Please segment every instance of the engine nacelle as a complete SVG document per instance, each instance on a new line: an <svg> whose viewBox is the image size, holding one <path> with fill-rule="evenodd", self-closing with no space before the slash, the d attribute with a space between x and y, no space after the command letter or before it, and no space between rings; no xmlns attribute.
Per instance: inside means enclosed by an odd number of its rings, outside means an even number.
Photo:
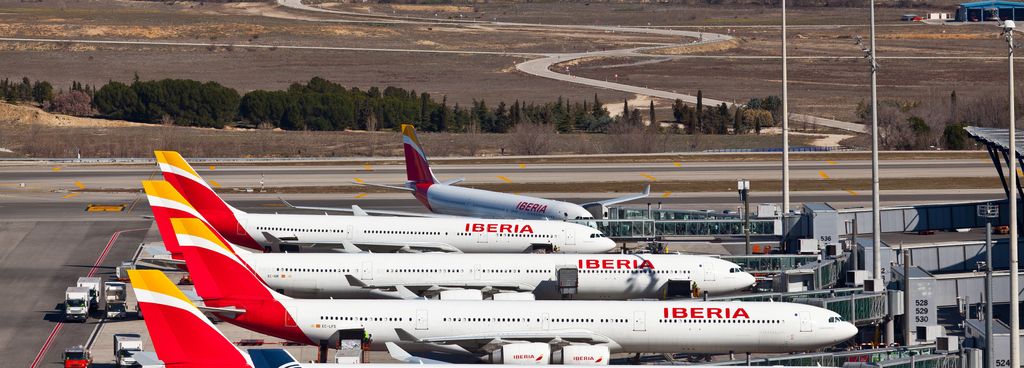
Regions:
<svg viewBox="0 0 1024 368"><path fill-rule="evenodd" d="M536 300L534 294L527 292L507 292L505 293L497 293L493 294L492 298L499 301L504 300Z"/></svg>
<svg viewBox="0 0 1024 368"><path fill-rule="evenodd" d="M457 290L444 290L439 293L439 299L444 300L483 300L483 294L480 290L474 289L459 289Z"/></svg>
<svg viewBox="0 0 1024 368"><path fill-rule="evenodd" d="M610 352L607 346L581 345L569 345L564 347L559 351L554 352L551 359L553 364L576 365L609 365L610 356Z"/></svg>
<svg viewBox="0 0 1024 368"><path fill-rule="evenodd" d="M491 363L498 364L535 365L546 365L550 363L551 359L551 350L550 345L543 343L518 343L505 345L499 349L494 351L484 358Z"/></svg>

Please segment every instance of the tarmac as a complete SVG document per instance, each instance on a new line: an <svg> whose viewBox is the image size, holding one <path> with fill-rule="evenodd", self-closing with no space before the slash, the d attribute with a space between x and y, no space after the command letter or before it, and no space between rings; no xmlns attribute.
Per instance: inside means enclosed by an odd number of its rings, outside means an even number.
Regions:
<svg viewBox="0 0 1024 368"><path fill-rule="evenodd" d="M78 277L91 274L107 278L121 261L130 259L143 242L159 240L150 218L148 204L141 193L68 193L64 191L39 189L75 186L76 181L84 185L136 186L139 180L159 176L154 169L140 167L114 169L110 172L103 168L66 168L56 171L46 167L2 167L0 171L0 183L23 180L32 184L27 187L0 185L0 300L4 300L8 317L0 320L0 355L5 358L4 365L27 367L56 367L61 365L61 352L67 347L93 342L92 349L96 363L112 364L112 334L120 333L145 333L141 320L110 321L99 325L95 317L84 323L62 323L60 317L64 289L73 284ZM202 175L229 185L248 183L260 172L272 172L275 178L298 177L293 181L309 185L305 180L348 180L349 176L371 174L385 182L401 182L405 176L398 167L373 168L364 172L365 168L282 167L236 167L201 170ZM574 165L549 165L522 172L532 180L559 180L585 173L647 172L661 177L678 170L715 175L728 172L734 175L738 167L770 173L775 165L739 162L736 167L720 167L722 162L694 168L666 168L658 166L611 166L603 168ZM284 198L296 204L347 208L356 203L364 208L424 212L425 208L407 193L373 193L362 195L343 194L288 194ZM735 209L739 199L733 190L711 193L674 193L666 198L653 193L651 198L630 205L641 207L648 205L684 209ZM924 191L885 191L882 196L883 204L889 206L917 203L999 199L1004 196L1001 190L928 190ZM224 198L235 207L250 212L293 212L282 204L277 194L257 192L251 193L224 193ZM794 208L803 202L829 202L838 207L869 206L870 193L855 195L842 191L793 193ZM987 175L992 170L990 166L954 162L942 165L928 162L898 164L893 170L908 170L913 174L925 175L941 167L970 172L975 165ZM529 193L553 198L579 202L617 196L609 193ZM221 322L219 326L232 341L264 337ZM751 195L755 203L778 203L781 199L778 192L755 192ZM126 206L121 212L86 212L88 204L117 204ZM310 347L288 347L299 360L314 360L317 351ZM447 177L470 173L468 168L447 168L437 171ZM369 360L374 362L390 361L386 353L372 353ZM809 173L830 165L812 164L799 169ZM506 168L491 168L481 171L491 176ZM729 251L724 246L700 252L720 253ZM280 340L264 338L268 344L279 344ZM129 300L129 310L135 310L134 300ZM145 341L146 350L153 348L149 341Z"/></svg>

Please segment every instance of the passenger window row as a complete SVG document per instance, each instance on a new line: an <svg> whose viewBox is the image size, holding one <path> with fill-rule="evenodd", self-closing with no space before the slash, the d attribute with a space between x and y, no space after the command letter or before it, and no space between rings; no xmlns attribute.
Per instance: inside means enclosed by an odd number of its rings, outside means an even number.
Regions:
<svg viewBox="0 0 1024 368"><path fill-rule="evenodd" d="M441 232L425 231L409 231L387 230L364 230L363 232L366 234L392 234L415 235L441 235ZM449 235L446 231L443 235Z"/></svg>
<svg viewBox="0 0 1024 368"><path fill-rule="evenodd" d="M638 270L634 269L582 269L578 271L581 273L643 273L670 274L688 274L692 272L688 270L663 270L641 269Z"/></svg>
<svg viewBox="0 0 1024 368"><path fill-rule="evenodd" d="M348 269L329 269L315 268L311 269L307 268L276 268L275 270L279 272L299 272L322 273L347 273L351 271Z"/></svg>
<svg viewBox="0 0 1024 368"><path fill-rule="evenodd" d="M257 227L257 230L272 231L283 231L319 233L342 233L345 231L338 229L310 229L290 228L268 227Z"/></svg>
<svg viewBox="0 0 1024 368"><path fill-rule="evenodd" d="M343 316L329 316L321 315L320 320L347 321L364 321L387 322L401 322L406 320L406 318L400 317L365 317ZM414 319L410 318L407 318L408 322L410 322Z"/></svg>

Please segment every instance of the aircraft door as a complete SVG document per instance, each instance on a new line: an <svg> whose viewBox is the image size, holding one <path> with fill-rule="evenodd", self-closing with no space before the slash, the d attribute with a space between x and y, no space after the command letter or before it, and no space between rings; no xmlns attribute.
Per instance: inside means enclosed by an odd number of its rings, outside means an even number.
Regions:
<svg viewBox="0 0 1024 368"><path fill-rule="evenodd" d="M813 332L812 323L808 312L799 312L800 326L800 332Z"/></svg>
<svg viewBox="0 0 1024 368"><path fill-rule="evenodd" d="M548 330L550 325L550 318L548 313L544 313L542 316L542 324L541 326L542 330Z"/></svg>
<svg viewBox="0 0 1024 368"><path fill-rule="evenodd" d="M345 237L346 239L351 240L353 239L354 234L354 230L352 225L348 225L346 229L345 230L347 234Z"/></svg>
<svg viewBox="0 0 1024 368"><path fill-rule="evenodd" d="M474 265L472 272L473 272L474 280L480 280L481 278L481 270L479 265Z"/></svg>
<svg viewBox="0 0 1024 368"><path fill-rule="evenodd" d="M362 264L361 275L361 279L364 280L372 280L373 278L372 262L363 262Z"/></svg>
<svg viewBox="0 0 1024 368"><path fill-rule="evenodd" d="M704 280L707 281L715 281L715 274L713 268L708 265L710 267L706 267L704 273Z"/></svg>
<svg viewBox="0 0 1024 368"><path fill-rule="evenodd" d="M566 231L566 236L565 245L575 245L575 231L571 230Z"/></svg>
<svg viewBox="0 0 1024 368"><path fill-rule="evenodd" d="M422 310L417 310L416 315L416 325L415 330L429 330L428 310Z"/></svg>
<svg viewBox="0 0 1024 368"><path fill-rule="evenodd" d="M478 232L476 237L477 241L477 243L487 243L487 232Z"/></svg>
<svg viewBox="0 0 1024 368"><path fill-rule="evenodd" d="M645 311L635 311L633 317L633 331L646 331Z"/></svg>

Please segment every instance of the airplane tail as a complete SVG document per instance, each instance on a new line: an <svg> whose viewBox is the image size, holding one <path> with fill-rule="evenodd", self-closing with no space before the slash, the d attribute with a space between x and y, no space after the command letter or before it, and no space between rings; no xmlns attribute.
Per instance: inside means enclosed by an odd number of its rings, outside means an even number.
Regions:
<svg viewBox="0 0 1024 368"><path fill-rule="evenodd" d="M245 230L240 219L244 217L246 213L232 207L222 200L210 186L184 159L177 151L155 151L154 153L165 180L171 184L182 197L218 231L234 244L262 251L262 246Z"/></svg>
<svg viewBox="0 0 1024 368"><path fill-rule="evenodd" d="M428 183L432 184L438 182L430 169L427 158L415 134L415 129L413 125L407 124L402 124L402 130L405 160L408 180L414 183Z"/></svg>
<svg viewBox="0 0 1024 368"><path fill-rule="evenodd" d="M250 368L255 366L248 356L235 347L163 273L157 270L129 270L129 276L140 307L145 313L145 322L158 358L165 363L165 367L182 368L216 367L237 368Z"/></svg>
<svg viewBox="0 0 1024 368"><path fill-rule="evenodd" d="M218 316L226 321L254 331L301 343L313 344L297 326L290 313L279 301L289 298L272 291L248 264L234 252L227 240L201 220L196 218L173 218L169 221L180 246L197 293L203 299L206 306L212 308Z"/></svg>
<svg viewBox="0 0 1024 368"><path fill-rule="evenodd" d="M171 253L173 259L183 260L182 252L170 223L170 218L202 218L191 205L169 182L161 180L145 180L142 184L152 211L166 250Z"/></svg>

